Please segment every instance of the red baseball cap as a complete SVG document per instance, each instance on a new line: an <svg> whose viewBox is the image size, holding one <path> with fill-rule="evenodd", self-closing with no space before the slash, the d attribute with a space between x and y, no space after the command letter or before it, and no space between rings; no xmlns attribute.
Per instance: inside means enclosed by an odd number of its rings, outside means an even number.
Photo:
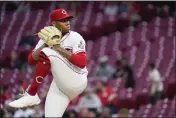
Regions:
<svg viewBox="0 0 176 118"><path fill-rule="evenodd" d="M69 15L68 15L66 11L63 9L55 9L57 10L53 10L50 14L50 21L52 22L53 21L57 21L65 19L70 19L74 17Z"/></svg>

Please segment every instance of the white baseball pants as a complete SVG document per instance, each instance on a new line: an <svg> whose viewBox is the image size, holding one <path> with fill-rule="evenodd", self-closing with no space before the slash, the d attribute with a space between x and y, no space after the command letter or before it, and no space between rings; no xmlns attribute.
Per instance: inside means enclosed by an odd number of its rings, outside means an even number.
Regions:
<svg viewBox="0 0 176 118"><path fill-rule="evenodd" d="M45 117L62 117L70 101L71 100L78 96L79 94L83 92L87 85L87 74L85 74L75 70L76 69L72 68L66 59L57 52L49 48L44 48L42 51L47 55L50 60L51 66L51 71L53 76L53 80L49 89L49 90L48 94L46 98L45 109Z"/></svg>

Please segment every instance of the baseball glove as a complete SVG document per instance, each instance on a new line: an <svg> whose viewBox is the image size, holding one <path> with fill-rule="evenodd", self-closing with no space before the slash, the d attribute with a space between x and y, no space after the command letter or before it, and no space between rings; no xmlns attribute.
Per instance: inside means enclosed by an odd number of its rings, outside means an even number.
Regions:
<svg viewBox="0 0 176 118"><path fill-rule="evenodd" d="M60 30L53 26L46 26L48 27L44 27L43 30L42 28L38 34L38 37L46 43L47 45L52 47L53 46L61 43L62 33Z"/></svg>

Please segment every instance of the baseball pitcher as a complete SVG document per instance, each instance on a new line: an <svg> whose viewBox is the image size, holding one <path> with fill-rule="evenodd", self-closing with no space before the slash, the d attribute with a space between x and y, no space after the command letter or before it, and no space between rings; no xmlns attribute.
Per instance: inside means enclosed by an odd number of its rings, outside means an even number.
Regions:
<svg viewBox="0 0 176 118"><path fill-rule="evenodd" d="M43 80L48 73L51 72L53 76L53 79L51 84L46 98L45 107L45 117L61 117L66 109L69 102L83 92L87 85L87 76L88 72L86 68L86 52L85 48L86 44L82 36L78 33L70 30L70 20L74 17L68 15L64 9L56 9L50 13L50 19L53 26L49 26L42 28L38 34L37 34L40 39L33 51L29 54L28 59L28 63L31 65L36 65L36 68L34 74L33 80L29 88L20 99L14 101L8 104L11 108L22 108L34 106L40 104L40 99L37 92Z"/></svg>

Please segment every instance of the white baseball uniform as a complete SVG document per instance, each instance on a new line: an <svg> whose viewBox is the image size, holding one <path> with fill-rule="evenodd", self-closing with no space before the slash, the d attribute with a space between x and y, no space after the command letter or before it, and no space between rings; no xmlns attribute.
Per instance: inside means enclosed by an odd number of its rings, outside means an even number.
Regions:
<svg viewBox="0 0 176 118"><path fill-rule="evenodd" d="M42 50L49 59L51 64L51 70L53 77L54 78L52 82L46 99L45 108L45 117L62 117L63 114L66 109L69 102L81 93L83 92L87 85L87 78L88 72L86 68L86 67L82 69L74 65L56 51L48 47L47 47ZM63 42L61 43L61 47L70 51L75 54L79 52L85 52L85 42L82 36L76 32L72 31L71 31L63 37ZM36 46L35 49L39 48L39 47L45 43L41 39Z"/></svg>

